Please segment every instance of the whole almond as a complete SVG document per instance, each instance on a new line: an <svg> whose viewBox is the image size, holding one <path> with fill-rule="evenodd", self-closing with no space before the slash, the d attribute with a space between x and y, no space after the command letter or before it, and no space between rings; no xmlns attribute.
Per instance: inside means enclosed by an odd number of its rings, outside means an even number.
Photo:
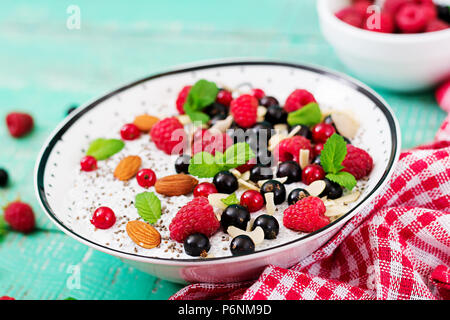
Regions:
<svg viewBox="0 0 450 320"><path fill-rule="evenodd" d="M149 132L155 123L156 124L159 120L159 118L146 114L142 114L144 115L140 115L135 118L133 123L138 127L140 131L145 132Z"/></svg>
<svg viewBox="0 0 450 320"><path fill-rule="evenodd" d="M144 222L135 220L137 221L129 221L126 226L126 231L128 235L137 245L146 249L151 249L157 247L161 242L161 236L159 232L152 226Z"/></svg>
<svg viewBox="0 0 450 320"><path fill-rule="evenodd" d="M141 165L141 158L138 156L128 156L120 161L116 168L114 172L114 176L118 179L122 181L127 181L134 177L138 171Z"/></svg>
<svg viewBox="0 0 450 320"><path fill-rule="evenodd" d="M189 175L183 174L175 174L177 175L172 175L164 177L156 181L155 188L156 192L163 195L170 196L175 196L184 195L192 192L195 187L198 183L198 180L193 177Z"/></svg>

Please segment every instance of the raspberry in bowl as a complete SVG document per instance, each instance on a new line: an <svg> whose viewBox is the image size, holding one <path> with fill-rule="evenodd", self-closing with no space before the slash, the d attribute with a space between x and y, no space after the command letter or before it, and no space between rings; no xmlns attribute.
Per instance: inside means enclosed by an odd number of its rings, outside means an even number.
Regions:
<svg viewBox="0 0 450 320"><path fill-rule="evenodd" d="M256 62L233 62L176 70L168 74L159 74L126 86L93 103L80 108L77 119L67 118L47 141L38 160L36 174L36 191L43 208L52 221L70 236L96 249L118 257L142 270L166 279L181 282L205 281L225 282L249 279L268 263L287 267L314 251L373 198L386 182L399 155L400 141L398 125L389 108L372 90L341 75L313 67L284 63ZM120 129L132 122L139 128L141 134L136 134L122 136ZM183 103L184 113L180 113L179 92L192 96ZM91 156L89 170L80 170L80 160ZM222 90L232 97L229 106L219 103L224 102ZM313 146L321 144L319 159ZM249 83L251 87L245 90L243 85ZM261 73L271 78L262 79ZM286 85L287 75L291 81Z"/></svg>
<svg viewBox="0 0 450 320"><path fill-rule="evenodd" d="M445 80L450 75L450 32L449 23L436 5L430 0L386 0L381 7L377 2L365 0L354 1L346 0L318 0L317 6L322 33L335 50L338 56L351 72L367 83L385 89L400 91L413 91L431 87Z"/></svg>

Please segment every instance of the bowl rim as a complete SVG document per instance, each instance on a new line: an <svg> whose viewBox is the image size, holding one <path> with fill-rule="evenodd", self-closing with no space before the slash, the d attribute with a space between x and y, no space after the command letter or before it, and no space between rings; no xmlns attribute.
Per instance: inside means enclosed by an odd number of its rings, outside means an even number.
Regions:
<svg viewBox="0 0 450 320"><path fill-rule="evenodd" d="M450 29L431 32L417 33L411 34L389 33L374 32L355 27L342 21L335 16L334 12L332 12L329 6L330 3L336 0L317 0L317 8L319 15L319 17L331 25L334 30L338 30L359 38L361 39L382 42L387 42L394 45L396 44L400 45L405 44L414 44L426 42L442 41L442 39L450 38Z"/></svg>
<svg viewBox="0 0 450 320"><path fill-rule="evenodd" d="M278 250L287 249L304 242L313 240L322 236L337 228L346 222L357 213L357 209L361 210L377 195L388 181L399 158L401 147L401 134L398 122L386 101L374 91L359 81L347 75L321 67L311 65L263 59L258 60L241 58L222 59L182 65L168 70L155 73L147 77L136 80L107 93L82 105L58 125L51 133L43 145L36 161L34 173L34 179L35 193L41 207L52 222L62 231L74 239L92 248L117 257L130 260L155 264L178 266L197 266L209 264L219 264L225 262L240 262L258 259L271 254ZM44 177L47 161L55 145L69 128L88 111L104 101L130 88L150 80L181 73L192 72L199 70L233 66L256 66L268 66L288 67L308 71L332 78L343 83L368 97L382 112L386 118L391 132L392 147L388 164L381 178L370 193L357 205L344 215L321 229L285 243L272 247L260 250L248 255L238 256L215 257L206 259L180 259L152 257L131 253L107 247L84 237L71 229L61 222L53 211L46 198L44 182Z"/></svg>

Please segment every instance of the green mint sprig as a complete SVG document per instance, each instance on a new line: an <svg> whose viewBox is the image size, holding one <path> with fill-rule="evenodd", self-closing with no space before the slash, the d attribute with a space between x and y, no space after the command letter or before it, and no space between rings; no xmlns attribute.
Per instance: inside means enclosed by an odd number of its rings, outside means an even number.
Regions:
<svg viewBox="0 0 450 320"><path fill-rule="evenodd" d="M194 84L189 91L185 104L183 106L184 111L190 118L192 122L200 122L205 123L209 121L210 117L206 114L202 112L203 109L214 102L217 96L219 90L216 84L207 80L201 79Z"/></svg>
<svg viewBox="0 0 450 320"><path fill-rule="evenodd" d="M357 182L354 176L348 172L342 171L343 167L342 164L347 154L347 148L346 143L342 136L335 133L329 138L325 144L320 156L320 161L323 168L326 173L327 173L326 178L344 187L349 190L351 190L355 187Z"/></svg>
<svg viewBox="0 0 450 320"><path fill-rule="evenodd" d="M287 121L290 126L299 125L311 126L317 124L321 122L322 115L319 107L317 103L312 102L297 110L289 113L288 116Z"/></svg>
<svg viewBox="0 0 450 320"><path fill-rule="evenodd" d="M135 198L135 206L138 210L138 214L147 222L151 224L156 223L159 219L161 215L161 203L157 196L152 192L142 192L144 193L137 194Z"/></svg>
<svg viewBox="0 0 450 320"><path fill-rule="evenodd" d="M92 156L98 160L105 160L122 150L125 145L123 141L118 139L108 139L100 138L91 142L86 154L89 156Z"/></svg>
<svg viewBox="0 0 450 320"><path fill-rule="evenodd" d="M214 177L217 173L235 168L246 163L251 159L255 157L254 153L251 149L249 144L242 142L233 145L226 149L224 153L217 152L214 156L207 152L200 152L196 154L191 158L189 168L189 173L200 178L207 178Z"/></svg>

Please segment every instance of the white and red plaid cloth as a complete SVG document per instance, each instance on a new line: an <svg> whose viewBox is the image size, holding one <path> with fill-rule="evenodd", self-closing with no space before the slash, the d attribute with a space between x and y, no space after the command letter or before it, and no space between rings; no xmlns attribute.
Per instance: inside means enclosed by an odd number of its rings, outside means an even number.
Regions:
<svg viewBox="0 0 450 320"><path fill-rule="evenodd" d="M288 270L269 264L257 281L227 284L192 284L179 291L170 299L241 299L245 300L288 299L450 299L450 116L448 116L438 132L434 143L402 152L394 174L382 193L372 201L370 205L352 219L328 242L320 249Z"/></svg>

